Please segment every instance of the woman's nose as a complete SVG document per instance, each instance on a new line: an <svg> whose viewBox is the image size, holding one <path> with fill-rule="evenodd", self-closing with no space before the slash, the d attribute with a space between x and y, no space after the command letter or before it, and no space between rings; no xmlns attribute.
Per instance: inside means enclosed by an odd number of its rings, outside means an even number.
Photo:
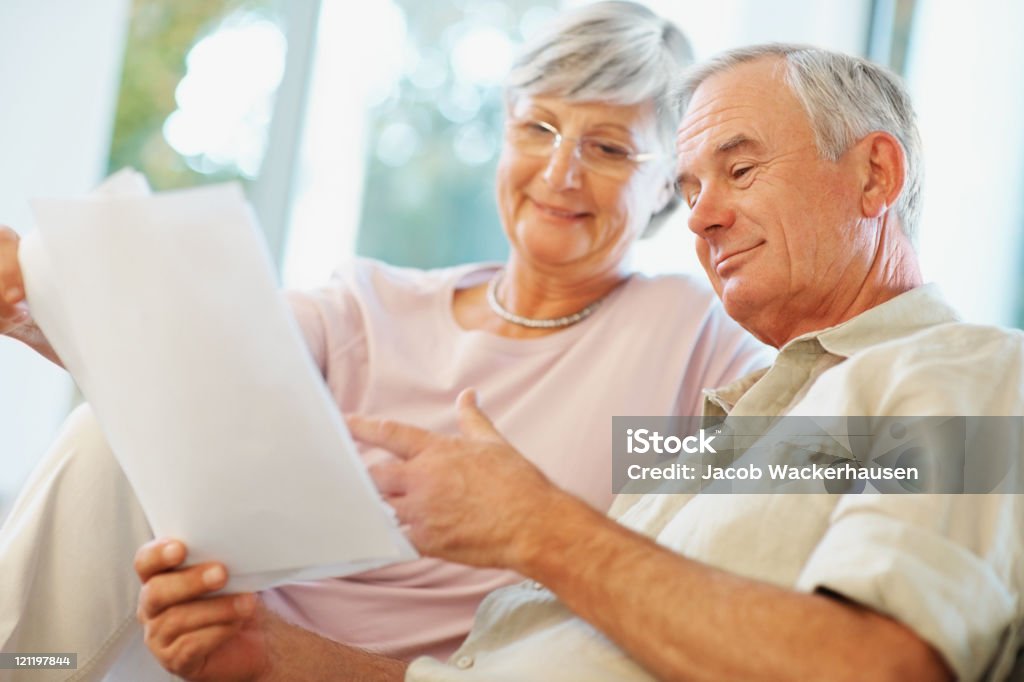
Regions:
<svg viewBox="0 0 1024 682"><path fill-rule="evenodd" d="M562 139L560 144L553 147L543 176L547 184L554 190L578 189L580 185L580 178L582 170L581 161L577 153L577 146L573 141Z"/></svg>

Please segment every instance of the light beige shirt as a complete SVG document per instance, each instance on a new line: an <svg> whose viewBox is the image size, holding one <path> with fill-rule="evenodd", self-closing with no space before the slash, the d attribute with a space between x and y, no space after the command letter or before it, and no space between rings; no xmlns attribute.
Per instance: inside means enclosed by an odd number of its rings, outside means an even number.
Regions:
<svg viewBox="0 0 1024 682"><path fill-rule="evenodd" d="M619 521L686 556L747 577L806 592L826 588L899 620L936 648L962 680L1005 678L1019 644L1024 582L1024 495L683 495L620 496L611 512ZM922 286L835 327L799 337L785 346L772 366L716 391L706 391L705 413L755 416L794 415L934 416L1024 415L1024 333L962 323L932 288ZM531 680L647 680L652 678L604 636L568 611L549 591L529 582L492 593L480 607L472 633L448 663L419 658L410 667L406 679L417 682Z"/></svg>

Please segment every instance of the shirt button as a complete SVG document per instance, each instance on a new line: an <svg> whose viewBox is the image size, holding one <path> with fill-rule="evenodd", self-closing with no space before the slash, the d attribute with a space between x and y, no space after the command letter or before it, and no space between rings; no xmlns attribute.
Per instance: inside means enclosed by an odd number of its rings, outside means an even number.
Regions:
<svg viewBox="0 0 1024 682"><path fill-rule="evenodd" d="M533 581L532 586L533 589L538 591L546 589L544 585L536 581Z"/></svg>
<svg viewBox="0 0 1024 682"><path fill-rule="evenodd" d="M470 656L461 656L456 660L455 664L457 668L465 670L471 667L474 663L474 659Z"/></svg>

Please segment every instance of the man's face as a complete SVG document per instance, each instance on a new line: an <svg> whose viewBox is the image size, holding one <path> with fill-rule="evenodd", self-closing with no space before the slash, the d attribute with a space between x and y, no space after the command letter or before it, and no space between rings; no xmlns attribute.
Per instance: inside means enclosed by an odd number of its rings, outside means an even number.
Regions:
<svg viewBox="0 0 1024 682"><path fill-rule="evenodd" d="M837 323L849 298L855 295L870 265L873 235L857 228L861 217L859 172L845 155L835 163L820 158L805 110L782 78L783 63L773 57L746 63L707 79L696 91L677 134L678 176L681 195L691 208L689 227L696 234L698 256L729 314L763 340L778 346L800 333Z"/></svg>

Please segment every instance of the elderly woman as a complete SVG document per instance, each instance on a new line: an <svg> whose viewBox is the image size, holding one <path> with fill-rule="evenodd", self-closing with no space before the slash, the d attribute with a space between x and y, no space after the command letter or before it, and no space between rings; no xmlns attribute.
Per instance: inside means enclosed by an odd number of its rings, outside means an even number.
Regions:
<svg viewBox="0 0 1024 682"><path fill-rule="evenodd" d="M698 414L702 387L723 384L765 362L762 348L729 320L707 288L681 276L647 278L629 272L628 257L633 242L673 206L672 142L677 115L669 101L669 83L691 57L680 30L638 5L606 1L571 11L524 51L508 78L505 141L496 181L501 220L512 249L504 265L476 264L425 272L357 260L331 285L313 292L289 295L309 346L341 411L380 415L441 431L457 431L453 400L462 388L476 386L484 406L504 434L552 480L603 510L612 501L610 419L612 415ZM21 625L9 633L0 620L0 648L7 650L78 650L80 668L93 664L100 671L130 628L137 591L126 556L150 537L138 507L87 416L78 413L47 461L73 450L77 460L58 484L34 477L0 540L17 535L46 541L13 541L21 555L0 558L8 566L49 566L54 573L23 570L17 602ZM478 602L489 592L517 578L511 574L423 559L351 577L275 588L261 594L265 605L288 620L333 639L402 658L425 654L446 657L467 634ZM25 315L11 232L6 253L0 249L0 284L7 297L0 310L13 336L52 356L45 340ZM73 604L49 604L52 575L72 582L90 572L125 583L104 593L102 609L88 604L92 588L82 584ZM129 502L97 511L56 503L72 495L76 478L82 486L97 480ZM88 635L77 639L31 638L55 618L73 621L76 613ZM100 524L110 531L101 552L91 551L89 530ZM363 451L368 464L387 456L382 451ZM59 528L62 545L55 550L52 528ZM74 557L63 567L55 553ZM5 611L9 596L0 593L0 610ZM90 498L72 504L98 507Z"/></svg>

